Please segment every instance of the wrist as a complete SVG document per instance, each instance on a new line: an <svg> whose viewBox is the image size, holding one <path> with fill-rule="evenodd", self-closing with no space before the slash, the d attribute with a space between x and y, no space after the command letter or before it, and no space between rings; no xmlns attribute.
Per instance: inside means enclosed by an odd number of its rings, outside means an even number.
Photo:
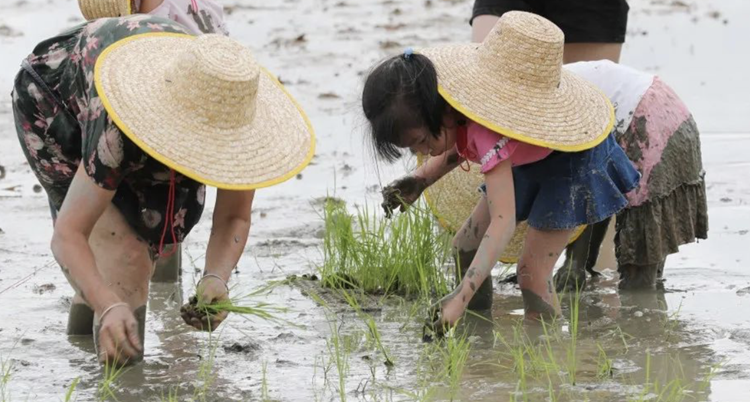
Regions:
<svg viewBox="0 0 750 402"><path fill-rule="evenodd" d="M105 287L103 290L92 292L92 297L87 301L99 316L108 308L111 306L122 302L120 298L116 294Z"/></svg>
<svg viewBox="0 0 750 402"><path fill-rule="evenodd" d="M199 280L197 285L199 288L201 284L209 281L213 281L218 282L224 287L227 294L229 293L228 281L226 280L224 276L217 274L209 272L204 272L203 276Z"/></svg>

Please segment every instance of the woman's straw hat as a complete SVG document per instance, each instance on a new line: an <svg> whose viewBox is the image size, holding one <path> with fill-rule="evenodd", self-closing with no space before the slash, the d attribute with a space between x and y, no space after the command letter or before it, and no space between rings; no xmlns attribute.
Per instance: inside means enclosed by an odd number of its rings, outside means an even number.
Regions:
<svg viewBox="0 0 750 402"><path fill-rule="evenodd" d="M87 20L91 20L101 18L105 18L126 16L132 14L132 0L78 0L79 7L83 15Z"/></svg>
<svg viewBox="0 0 750 402"><path fill-rule="evenodd" d="M484 177L480 170L480 165L471 163L469 173L459 169L455 169L429 187L425 192L425 197L428 204L441 225L447 230L453 232L458 231L470 216L482 196L478 188L484 181ZM520 257L523 250L524 240L528 227L526 221L518 223L513 237L500 258L501 262L509 264L516 263ZM570 241L576 240L586 227L582 226L574 231ZM420 155L417 160L420 165L429 158Z"/></svg>
<svg viewBox="0 0 750 402"><path fill-rule="evenodd" d="M314 136L312 127L301 108L271 74L257 64L249 50L238 42L220 35L203 35L198 37L168 33L149 33L133 36L117 42L105 49L98 59L95 68L95 85L104 106L115 123L140 148L162 163L197 181L223 189L246 190L274 185L294 176L308 164L314 154Z"/></svg>
<svg viewBox="0 0 750 402"><path fill-rule="evenodd" d="M481 44L448 45L424 49L422 53L434 63L438 74L439 92L451 106L476 122L500 134L528 143L562 151L578 151L591 148L603 141L611 132L614 122L614 109L605 95L593 85L561 68L564 42L564 36L561 30L551 22L535 14L513 11L504 14Z"/></svg>

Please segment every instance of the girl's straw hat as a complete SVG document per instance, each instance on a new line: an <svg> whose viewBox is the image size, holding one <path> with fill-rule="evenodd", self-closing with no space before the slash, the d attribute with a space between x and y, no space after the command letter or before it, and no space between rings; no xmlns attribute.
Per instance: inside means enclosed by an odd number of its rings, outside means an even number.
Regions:
<svg viewBox="0 0 750 402"><path fill-rule="evenodd" d="M238 42L220 35L193 36L168 33L146 33L118 41L104 50L95 65L95 85L104 107L118 127L140 148L165 165L197 181L223 189L245 190L273 185L293 177L308 164L314 154L314 136L312 127L301 108L272 75L257 64L250 51Z"/></svg>
<svg viewBox="0 0 750 402"><path fill-rule="evenodd" d="M459 169L455 169L433 184L424 192L428 204L442 226L447 230L454 232L458 231L470 216L481 197L478 187L483 183L484 178L480 171L480 165L472 163L469 173ZM501 262L509 264L516 263L520 257L523 250L524 241L528 226L525 221L518 223L513 237L500 258ZM586 226L581 226L575 230L571 238L571 242L578 238ZM420 155L417 160L420 165L429 158Z"/></svg>
<svg viewBox="0 0 750 402"><path fill-rule="evenodd" d="M79 7L83 15L87 20L91 20L101 18L117 17L126 16L132 14L132 0L78 0Z"/></svg>
<svg viewBox="0 0 750 402"><path fill-rule="evenodd" d="M434 63L438 74L439 91L449 104L472 120L496 132L521 141L561 151L579 151L594 147L610 135L614 122L614 110L606 96L594 86L562 68L564 36L561 30L551 22L535 14L513 11L504 14L482 44L448 45L425 49L420 51Z"/></svg>

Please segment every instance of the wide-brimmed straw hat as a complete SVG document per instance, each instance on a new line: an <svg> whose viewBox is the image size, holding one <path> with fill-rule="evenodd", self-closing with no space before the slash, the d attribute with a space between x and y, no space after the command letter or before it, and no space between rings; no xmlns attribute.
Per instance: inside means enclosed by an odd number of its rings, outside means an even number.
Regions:
<svg viewBox="0 0 750 402"><path fill-rule="evenodd" d="M133 36L117 42L105 49L98 59L95 68L95 85L104 106L115 123L136 145L163 164L197 181L223 189L246 190L274 185L294 176L308 164L314 153L314 136L312 127L302 109L271 74L257 64L249 50L238 42L220 35L193 36L168 33L148 33Z"/></svg>
<svg viewBox="0 0 750 402"><path fill-rule="evenodd" d="M105 18L126 16L132 14L132 0L78 0L79 7L83 15L87 20L91 20L101 18Z"/></svg>
<svg viewBox="0 0 750 402"><path fill-rule="evenodd" d="M498 133L528 143L562 151L579 151L594 147L610 135L614 122L614 109L605 94L581 78L562 69L564 38L562 31L551 22L535 14L513 11L504 14L481 44L446 45L419 50L434 63L438 76L439 92L451 106L469 118Z"/></svg>
<svg viewBox="0 0 750 402"><path fill-rule="evenodd" d="M425 192L426 201L441 225L448 231L457 232L471 215L482 195L477 189L484 181L484 176L480 171L480 165L472 163L468 172L458 169L452 171L430 186ZM518 223L512 239L506 247L500 259L502 263L512 264L517 262L523 250L524 241L528 228L528 224L524 221ZM586 227L581 225L572 234L570 242L575 241ZM420 165L430 158L419 154L418 161Z"/></svg>

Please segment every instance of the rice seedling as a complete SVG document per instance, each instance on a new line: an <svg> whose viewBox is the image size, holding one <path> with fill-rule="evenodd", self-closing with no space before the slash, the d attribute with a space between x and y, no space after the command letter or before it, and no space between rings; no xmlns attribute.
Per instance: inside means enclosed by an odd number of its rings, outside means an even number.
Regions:
<svg viewBox="0 0 750 402"><path fill-rule="evenodd" d="M261 399L264 401L268 401L270 400L267 381L267 363L265 360L262 365L262 369L261 392Z"/></svg>
<svg viewBox="0 0 750 402"><path fill-rule="evenodd" d="M429 386L429 382L441 382L447 385L447 399L454 400L460 388L460 383L467 364L471 349L471 344L465 331L460 331L454 326L440 338L433 342L425 344L418 368L426 371L418 373L418 377L423 377L421 381L423 385L422 389L418 394L420 400L435 395L436 390Z"/></svg>
<svg viewBox="0 0 750 402"><path fill-rule="evenodd" d="M71 402L75 400L73 397L74 397L76 390L77 387L80 381L80 377L76 377L66 391L65 397L64 398L64 402Z"/></svg>
<svg viewBox="0 0 750 402"><path fill-rule="evenodd" d="M166 397L162 394L161 399L160 397L160 402L178 402L180 401L177 387L170 387L168 393Z"/></svg>
<svg viewBox="0 0 750 402"><path fill-rule="evenodd" d="M428 298L441 297L449 292L448 284L442 269L450 254L449 235L436 228L430 211L422 204L412 206L409 211L391 219L385 219L366 207L358 209L355 215L350 214L342 204L328 201L324 206L323 213L325 232L323 244L323 263L318 268L324 286L340 289L358 288L369 294L397 294L402 296Z"/></svg>
<svg viewBox="0 0 750 402"><path fill-rule="evenodd" d="M118 401L117 397L115 393L116 389L116 383L118 380L129 368L126 366L115 364L105 363L103 367L102 378L97 387L97 399L100 401Z"/></svg>
<svg viewBox="0 0 750 402"><path fill-rule="evenodd" d="M338 374L338 386L337 390L339 395L340 401L345 402L346 400L346 380L349 370L349 352L342 341L340 334L340 328L335 319L329 319L329 327L331 331L331 337L326 341L331 358L335 364Z"/></svg>
<svg viewBox="0 0 750 402"><path fill-rule="evenodd" d="M575 293L570 295L570 316L569 323L570 341L568 345L566 353L567 357L567 365L568 377L571 385L576 386L577 364L577 347L579 327L580 290L577 287Z"/></svg>
<svg viewBox="0 0 750 402"><path fill-rule="evenodd" d="M395 364L389 355L388 351L384 346L376 323L373 317L362 310L358 301L351 293L345 290L340 290L339 292L344 300L354 309L357 315L365 324L367 328L366 335L370 344L373 344L382 354L385 360L384 364L389 368L393 367Z"/></svg>
<svg viewBox="0 0 750 402"><path fill-rule="evenodd" d="M205 401L207 397L208 393L216 378L216 374L214 369L215 363L216 352L219 346L218 337L209 331L207 334L208 338L199 366L193 396L193 401Z"/></svg>
<svg viewBox="0 0 750 402"><path fill-rule="evenodd" d="M0 400L5 401L10 401L11 394L10 391L9 386L13 371L13 363L10 357L4 357L0 356Z"/></svg>
<svg viewBox="0 0 750 402"><path fill-rule="evenodd" d="M599 352L597 360L598 369L597 372L597 378L602 379L610 379L614 377L614 372L613 361L608 357L606 352L597 341L597 348Z"/></svg>
<svg viewBox="0 0 750 402"><path fill-rule="evenodd" d="M189 302L181 307L181 313L203 320L210 316L224 312L238 314L244 318L255 317L265 320L275 322L287 322L279 318L278 314L285 313L289 311L286 307L277 306L261 301L257 299L264 297L275 288L280 285L287 283L287 281L272 281L250 292L224 300L212 302L201 300L198 296L194 296L189 299ZM196 285L195 295L200 295L201 293Z"/></svg>

